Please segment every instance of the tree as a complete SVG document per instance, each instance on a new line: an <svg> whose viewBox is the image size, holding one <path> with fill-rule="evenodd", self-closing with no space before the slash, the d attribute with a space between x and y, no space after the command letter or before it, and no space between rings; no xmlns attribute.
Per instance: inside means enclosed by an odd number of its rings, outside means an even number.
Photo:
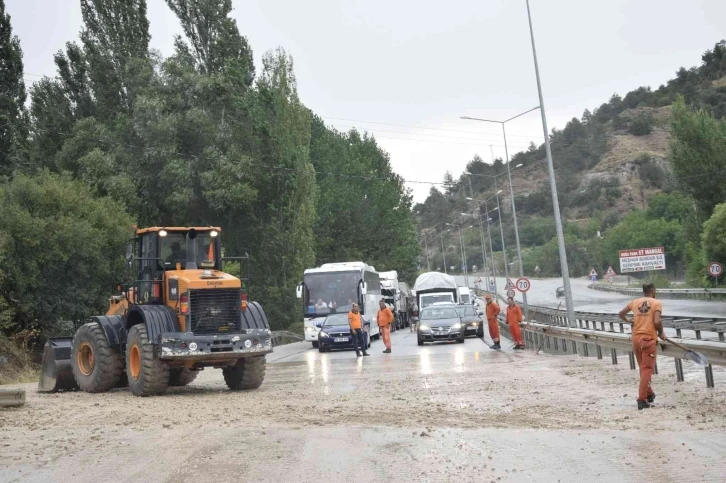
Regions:
<svg viewBox="0 0 726 483"><path fill-rule="evenodd" d="M190 45L185 44L181 38L177 37L176 41L177 51L193 58L197 69L202 73L209 74L215 74L224 69L237 69L242 85L247 87L251 86L255 73L252 51L248 44L247 39L239 33L235 20L229 17L232 7L232 0L166 0L169 7L178 17Z"/></svg>
<svg viewBox="0 0 726 483"><path fill-rule="evenodd" d="M87 186L68 177L43 172L36 176L18 175L10 182L0 187L0 223L4 227L0 241L0 300L6 301L13 315L12 332L28 329L39 329L50 332L57 321L81 321L91 315L103 313L109 295L117 283L123 281L124 269L124 247L132 234L131 228L132 220L119 204L108 198L96 199Z"/></svg>
<svg viewBox="0 0 726 483"><path fill-rule="evenodd" d="M23 69L22 52L18 37L12 35L11 17L5 11L5 0L0 0L0 177L8 177L17 169L25 166L27 158L28 119L24 104L26 99L25 85L23 79Z"/></svg>
<svg viewBox="0 0 726 483"><path fill-rule="evenodd" d="M102 118L114 118L118 113L129 112L134 99L140 89L146 85L151 68L148 44L150 40L149 23L146 14L146 0L81 0L81 10L84 26L81 35L88 67L89 78L98 106L98 115Z"/></svg>
<svg viewBox="0 0 726 483"><path fill-rule="evenodd" d="M726 262L726 203L721 203L716 206L711 217L703 224L702 243L703 250L709 261Z"/></svg>
<svg viewBox="0 0 726 483"><path fill-rule="evenodd" d="M717 120L709 113L701 109L696 110L688 108L683 100L679 99L673 106L673 116L671 122L671 137L669 149L669 158L674 174L683 190L694 198L699 206L707 216L711 215L715 206L726 198L726 186L721 176L726 170L726 120Z"/></svg>

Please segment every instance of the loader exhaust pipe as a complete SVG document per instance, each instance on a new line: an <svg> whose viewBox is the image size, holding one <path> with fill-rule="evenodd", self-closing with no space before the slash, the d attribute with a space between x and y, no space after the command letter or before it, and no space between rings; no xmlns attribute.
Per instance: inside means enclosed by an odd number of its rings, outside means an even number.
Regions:
<svg viewBox="0 0 726 483"><path fill-rule="evenodd" d="M48 393L79 389L73 375L71 364L72 339L71 337L49 339L44 346L42 361L41 373L38 385L38 391Z"/></svg>
<svg viewBox="0 0 726 483"><path fill-rule="evenodd" d="M185 266L185 270L194 270L198 268L196 263L197 257L197 244L195 240L197 236L196 230L192 228L187 233L187 260Z"/></svg>

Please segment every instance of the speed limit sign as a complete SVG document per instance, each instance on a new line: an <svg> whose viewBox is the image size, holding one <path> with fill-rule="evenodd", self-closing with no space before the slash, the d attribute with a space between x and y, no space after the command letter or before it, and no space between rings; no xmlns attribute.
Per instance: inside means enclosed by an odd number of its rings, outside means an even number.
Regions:
<svg viewBox="0 0 726 483"><path fill-rule="evenodd" d="M716 262L711 262L708 267L708 272L710 276L714 277L718 277L722 275L723 273L723 267L720 263Z"/></svg>
<svg viewBox="0 0 726 483"><path fill-rule="evenodd" d="M527 292L531 287L531 283L530 280L524 277L522 277L516 280L516 289L523 293Z"/></svg>

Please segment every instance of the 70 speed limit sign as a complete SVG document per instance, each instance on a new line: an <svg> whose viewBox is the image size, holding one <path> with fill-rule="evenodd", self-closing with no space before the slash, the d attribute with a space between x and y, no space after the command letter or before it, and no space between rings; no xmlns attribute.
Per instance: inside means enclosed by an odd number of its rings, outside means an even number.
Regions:
<svg viewBox="0 0 726 483"><path fill-rule="evenodd" d="M522 277L516 280L515 286L517 290L523 293L527 292L531 287L531 283L530 280L524 277Z"/></svg>
<svg viewBox="0 0 726 483"><path fill-rule="evenodd" d="M708 267L708 272L710 276L714 277L718 277L722 275L723 273L723 267L720 263L716 262L711 262Z"/></svg>

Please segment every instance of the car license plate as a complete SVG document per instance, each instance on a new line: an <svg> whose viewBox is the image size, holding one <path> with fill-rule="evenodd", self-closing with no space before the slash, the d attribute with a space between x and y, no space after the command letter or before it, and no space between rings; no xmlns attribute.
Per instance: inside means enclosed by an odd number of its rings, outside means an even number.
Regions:
<svg viewBox="0 0 726 483"><path fill-rule="evenodd" d="M347 338L335 338L334 341L337 342L348 342L349 339Z"/></svg>
<svg viewBox="0 0 726 483"><path fill-rule="evenodd" d="M436 330L435 335L447 335L447 333L442 331L437 331Z"/></svg>

